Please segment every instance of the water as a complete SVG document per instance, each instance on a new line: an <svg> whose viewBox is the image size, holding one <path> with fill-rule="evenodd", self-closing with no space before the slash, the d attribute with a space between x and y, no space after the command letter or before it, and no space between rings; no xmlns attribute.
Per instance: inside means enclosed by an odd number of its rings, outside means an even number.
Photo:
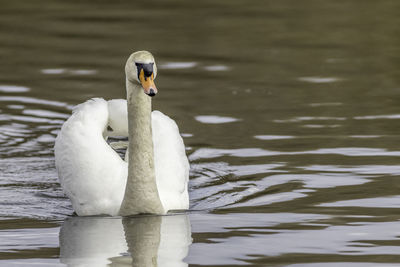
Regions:
<svg viewBox="0 0 400 267"><path fill-rule="evenodd" d="M53 1L1 1L0 6L0 242L0 266L104 266L108 264L115 266L320 266L398 266L400 262L400 182L400 145L399 138L400 100L399 57L400 49L398 1L293 1L138 1ZM74 106L92 97L121 98L125 96L123 67L129 53L142 49L152 51L158 60L159 74L156 81L159 92L153 105L176 120L183 135L191 165L190 197L191 212L163 217L151 216L130 218L74 217L71 205L58 184L53 155L54 138Z"/></svg>

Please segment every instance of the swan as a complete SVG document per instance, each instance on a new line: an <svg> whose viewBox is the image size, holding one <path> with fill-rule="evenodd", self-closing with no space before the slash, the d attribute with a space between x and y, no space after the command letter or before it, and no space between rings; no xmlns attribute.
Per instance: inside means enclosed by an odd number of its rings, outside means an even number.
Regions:
<svg viewBox="0 0 400 267"><path fill-rule="evenodd" d="M73 208L78 216L99 215L122 216L145 213L156 214L164 214L172 210L186 210L189 206L188 186L189 166L184 144L175 121L159 111L152 111L151 104L152 97L158 92L154 83L157 73L156 63L151 53L146 51L139 51L130 55L125 66L127 100L113 100L107 101L100 98L94 98L76 106L71 115L63 125L55 141L55 163L60 183L67 197L71 200ZM129 143L125 160L120 157L106 141L108 136L128 136Z"/></svg>

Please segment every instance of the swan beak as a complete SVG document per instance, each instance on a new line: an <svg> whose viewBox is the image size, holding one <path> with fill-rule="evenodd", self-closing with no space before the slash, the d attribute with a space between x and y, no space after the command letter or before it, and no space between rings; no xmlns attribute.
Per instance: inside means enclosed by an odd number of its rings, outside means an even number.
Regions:
<svg viewBox="0 0 400 267"><path fill-rule="evenodd" d="M157 93L157 89L154 82L154 75L152 72L151 76L147 77L145 76L144 71L143 69L142 69L139 76L140 81L145 93L150 96L152 97L156 95Z"/></svg>

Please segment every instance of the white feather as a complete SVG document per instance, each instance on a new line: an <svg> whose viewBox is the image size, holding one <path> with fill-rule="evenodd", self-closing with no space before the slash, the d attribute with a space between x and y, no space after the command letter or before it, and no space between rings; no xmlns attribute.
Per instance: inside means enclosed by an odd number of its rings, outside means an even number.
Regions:
<svg viewBox="0 0 400 267"><path fill-rule="evenodd" d="M127 116L127 102L122 99L106 101L100 98L95 98L78 105L69 119L64 123L55 143L55 159L60 182L66 195L70 198L74 209L78 215L117 215L123 199L127 180L127 162L123 161L120 157L105 141L108 136L122 135L128 137ZM154 147L154 156L156 179L157 186L161 202L165 210L189 209L188 188L189 164L185 152L185 148L176 123L167 116L158 111L152 111L152 131Z"/></svg>

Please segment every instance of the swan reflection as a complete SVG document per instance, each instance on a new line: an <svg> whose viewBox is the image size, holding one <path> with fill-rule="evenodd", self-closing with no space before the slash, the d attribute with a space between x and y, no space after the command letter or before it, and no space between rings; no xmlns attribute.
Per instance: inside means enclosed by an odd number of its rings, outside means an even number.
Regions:
<svg viewBox="0 0 400 267"><path fill-rule="evenodd" d="M183 260L187 255L189 246L192 240L191 235L190 223L188 215L155 216L141 216L125 218L99 217L71 217L66 219L60 231L60 258L61 262L70 266L147 266L188 266Z"/></svg>

